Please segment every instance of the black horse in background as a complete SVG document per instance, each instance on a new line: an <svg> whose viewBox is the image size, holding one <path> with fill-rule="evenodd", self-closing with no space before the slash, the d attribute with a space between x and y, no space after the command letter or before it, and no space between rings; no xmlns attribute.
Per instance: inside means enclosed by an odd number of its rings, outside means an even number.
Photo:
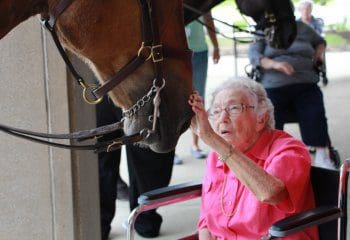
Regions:
<svg viewBox="0 0 350 240"><path fill-rule="evenodd" d="M252 17L256 24L255 28L265 33L265 37L271 46L278 48L288 48L294 40L296 35L296 27L293 3L289 0L235 0L238 8L242 14ZM184 23L187 24L202 15L198 12L207 12L216 5L224 1L225 0L184 0ZM199 11L194 11L185 6L193 7Z"/></svg>

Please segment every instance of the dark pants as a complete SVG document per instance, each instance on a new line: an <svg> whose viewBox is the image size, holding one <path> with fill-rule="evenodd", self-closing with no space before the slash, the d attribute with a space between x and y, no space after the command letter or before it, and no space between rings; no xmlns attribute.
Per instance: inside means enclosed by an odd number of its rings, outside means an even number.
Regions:
<svg viewBox="0 0 350 240"><path fill-rule="evenodd" d="M133 145L126 146L129 175L129 198L131 210L138 206L137 199L141 193L169 185L171 177L173 164L174 152L164 154L156 153L150 150ZM119 177L120 149L109 153L98 153L99 165L100 206L101 222L101 228L102 240L107 240L111 228L111 223L115 214L115 206L117 195L117 180ZM140 214L135 224L136 231L143 236L148 237L154 237L158 235L162 220L161 216L153 210ZM113 123L120 121L122 114L121 109L116 107L108 99L104 99L102 103L98 104L96 108L96 112L97 126L100 126ZM108 140L122 136L122 130L104 137L99 140Z"/></svg>
<svg viewBox="0 0 350 240"><path fill-rule="evenodd" d="M132 210L138 206L137 199L142 193L162 187L168 186L171 178L172 172L174 155L175 155L174 151L167 153L156 153L148 149L140 148L134 145L128 145L126 148L128 161L129 177L130 210ZM145 237L155 237L159 235L159 232L162 221L162 217L154 210L150 210L139 215L135 223L135 230L141 235Z"/></svg>
<svg viewBox="0 0 350 240"><path fill-rule="evenodd" d="M275 110L274 109L276 124L276 129L280 129L283 130L284 125L287 121L288 115L287 109L294 109L297 121L299 123L302 139L305 144L311 146L316 146L325 147L328 143L328 130L323 99L323 94L317 84L296 84L283 87L268 89L266 89L268 96L271 100L274 106Z"/></svg>
<svg viewBox="0 0 350 240"><path fill-rule="evenodd" d="M100 202L101 228L102 240L107 240L111 227L110 225L114 217L115 213L115 205L117 197L117 181L120 177L119 170L121 151L120 149L110 152L103 152L98 154L99 176ZM102 102L96 106L96 118L97 126L101 126L117 122L121 119L121 110L113 105L108 98L104 98ZM99 139L99 141L103 141L110 140L117 138L123 135L123 131L122 130L109 134L104 137Z"/></svg>

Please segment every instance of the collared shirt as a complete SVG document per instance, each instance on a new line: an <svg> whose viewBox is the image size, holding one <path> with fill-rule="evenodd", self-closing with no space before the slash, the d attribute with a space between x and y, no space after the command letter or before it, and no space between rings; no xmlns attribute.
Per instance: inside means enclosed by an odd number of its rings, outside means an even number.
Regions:
<svg viewBox="0 0 350 240"><path fill-rule="evenodd" d="M201 23L195 20L187 25L185 28L187 37L187 41L190 49L194 51L195 52L199 52L208 51L208 46L206 42L205 34L203 26ZM203 16L198 19L202 22L203 22Z"/></svg>
<svg viewBox="0 0 350 240"><path fill-rule="evenodd" d="M245 154L268 173L283 181L289 194L288 198L276 205L265 203L258 201L252 192L240 182L232 171L224 164L218 160L218 156L215 152L211 152L207 159L206 172L203 183L201 209L198 225L198 229L207 228L217 239L224 240L257 240L267 234L269 228L274 222L291 215L310 209L314 207L314 198L309 174L311 165L311 160L308 152L304 144L282 131L276 130L266 130L261 135L253 147ZM318 233L315 227L282 239L295 240L314 240L318 239Z"/></svg>

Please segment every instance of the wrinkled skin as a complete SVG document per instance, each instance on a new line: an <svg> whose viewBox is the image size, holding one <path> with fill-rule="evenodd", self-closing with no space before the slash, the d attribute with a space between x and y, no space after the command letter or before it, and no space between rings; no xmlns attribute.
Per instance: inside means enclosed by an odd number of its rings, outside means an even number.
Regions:
<svg viewBox="0 0 350 240"><path fill-rule="evenodd" d="M138 0L108 0L104 1L88 0L75 0L57 21L56 27L60 40L64 46L88 62L98 78L102 82L108 80L136 54L141 45L141 15ZM192 84L191 80L192 74L190 54L185 58L168 57L164 59L164 76L166 84L161 93L160 117L158 119L156 132L152 134L143 143L156 152L167 152L174 149L181 134L188 128L192 112L186 101L192 92ZM167 1L161 0L155 0L153 12L157 15L160 32L160 36L163 46L173 49L178 53L188 49L184 31L182 11L182 1L178 0ZM49 12L58 1L50 0L0 0L0 39L19 24L35 14ZM130 108L139 99L147 93L152 85L154 75L152 62L148 61L139 68L111 92L109 94L115 104L124 109ZM134 117L126 119L124 132L128 135L136 133L145 128L152 129L152 124L149 120L149 115L153 115L153 105L147 103Z"/></svg>

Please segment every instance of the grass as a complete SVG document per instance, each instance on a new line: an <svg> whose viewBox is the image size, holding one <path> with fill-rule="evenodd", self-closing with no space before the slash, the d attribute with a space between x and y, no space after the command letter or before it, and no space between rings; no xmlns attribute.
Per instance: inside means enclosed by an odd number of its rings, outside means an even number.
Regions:
<svg viewBox="0 0 350 240"><path fill-rule="evenodd" d="M343 37L335 33L326 33L325 38L327 42L328 45L331 46L340 46L345 45L347 44L347 40Z"/></svg>
<svg viewBox="0 0 350 240"><path fill-rule="evenodd" d="M215 10L219 10L220 8L224 8L228 7L232 8L233 6L235 9L236 5L236 4L234 0L228 0L224 1L214 8Z"/></svg>

